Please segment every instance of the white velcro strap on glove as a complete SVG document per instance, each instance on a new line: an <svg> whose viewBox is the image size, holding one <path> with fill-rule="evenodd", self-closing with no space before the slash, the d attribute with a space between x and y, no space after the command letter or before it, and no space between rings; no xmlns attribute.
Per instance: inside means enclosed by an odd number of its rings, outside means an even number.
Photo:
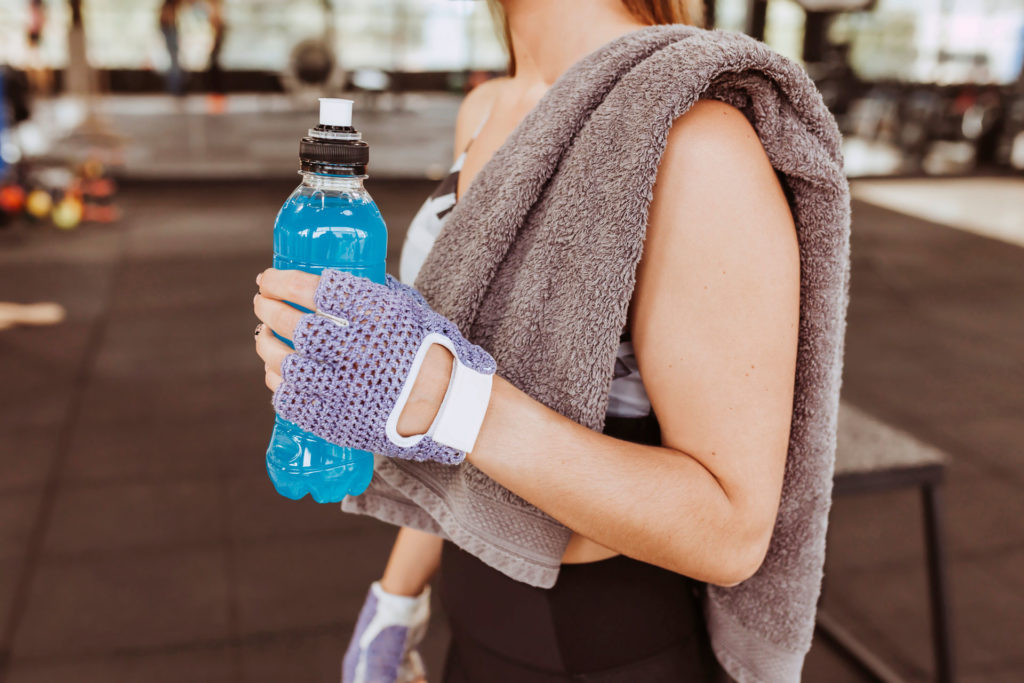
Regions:
<svg viewBox="0 0 1024 683"><path fill-rule="evenodd" d="M424 339L414 358L413 363L397 401L386 423L386 435L391 442L401 447L412 447L425 436L431 437L435 442L466 453L472 452L488 407L493 381L493 374L484 374L471 368L460 361L451 340L447 336L437 333L430 333ZM454 358L451 377L444 398L436 416L428 431L424 434L402 437L397 431L398 420L407 402L428 350L432 344L438 344L448 349Z"/></svg>
<svg viewBox="0 0 1024 683"><path fill-rule="evenodd" d="M492 387L493 375L480 373L461 363L456 356L449 386L435 419L428 433L434 441L467 453L472 452L487 410Z"/></svg>

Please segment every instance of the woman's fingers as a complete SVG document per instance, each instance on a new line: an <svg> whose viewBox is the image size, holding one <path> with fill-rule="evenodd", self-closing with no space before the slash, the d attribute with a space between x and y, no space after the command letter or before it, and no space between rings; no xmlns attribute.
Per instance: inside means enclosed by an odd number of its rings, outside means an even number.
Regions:
<svg viewBox="0 0 1024 683"><path fill-rule="evenodd" d="M315 309L314 294L320 280L319 276L297 270L281 270L272 268L264 271L257 277L257 283L260 288L260 294L267 298L291 302L310 310Z"/></svg>
<svg viewBox="0 0 1024 683"><path fill-rule="evenodd" d="M290 302L311 310L315 308L313 296L319 282L319 276L296 270L281 270L272 268L264 271L256 278L261 292L255 296L253 304L256 316L265 324L256 338L256 351L265 363L265 384L273 392L282 384L281 367L284 358L294 351L274 336L273 331L288 339L293 339L295 328L304 313L283 302Z"/></svg>
<svg viewBox="0 0 1024 683"><path fill-rule="evenodd" d="M267 367L278 375L282 374L282 363L285 357L293 352L288 346L277 338L266 325L262 325L260 332L256 337L256 351Z"/></svg>
<svg viewBox="0 0 1024 683"><path fill-rule="evenodd" d="M257 317L267 326L282 336L289 339L293 338L294 330L303 313L282 301L257 294L254 298L254 311Z"/></svg>

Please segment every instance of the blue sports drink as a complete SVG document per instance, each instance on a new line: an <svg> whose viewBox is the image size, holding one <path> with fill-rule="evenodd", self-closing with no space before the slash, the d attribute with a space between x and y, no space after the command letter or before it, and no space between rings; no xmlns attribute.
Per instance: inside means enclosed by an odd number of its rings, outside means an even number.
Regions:
<svg viewBox="0 0 1024 683"><path fill-rule="evenodd" d="M351 125L352 100L321 98L320 103L320 124L300 141L301 184L296 188L279 211L274 228L274 268L297 269L316 274L327 268L343 270L384 284L387 243L386 226L376 205L363 185L370 149ZM358 495L366 489L373 474L373 457L371 453L332 444L277 416L266 459L268 473L277 491L285 497L298 500L308 493L319 503L338 502L347 495Z"/></svg>

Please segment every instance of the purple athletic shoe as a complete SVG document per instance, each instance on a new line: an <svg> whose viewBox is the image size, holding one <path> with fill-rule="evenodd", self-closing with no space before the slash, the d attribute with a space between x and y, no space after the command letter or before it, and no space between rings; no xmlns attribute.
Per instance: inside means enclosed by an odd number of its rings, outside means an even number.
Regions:
<svg viewBox="0 0 1024 683"><path fill-rule="evenodd" d="M422 659L415 649L425 634L429 617L430 586L417 597L399 596L385 592L377 581L371 587L359 616L356 627L344 657L342 668L342 683L408 683L426 675Z"/></svg>
<svg viewBox="0 0 1024 683"><path fill-rule="evenodd" d="M302 316L292 339L296 353L287 356L282 365L282 383L274 394L273 404L279 416L334 444L410 460L457 464L473 449L489 400L496 361L482 348L467 341L452 322L433 311L419 293L389 277L387 286L331 268L324 270L314 296L316 313ZM396 427L426 353L432 343L446 347L455 358L449 386L435 420L425 434L400 436Z"/></svg>

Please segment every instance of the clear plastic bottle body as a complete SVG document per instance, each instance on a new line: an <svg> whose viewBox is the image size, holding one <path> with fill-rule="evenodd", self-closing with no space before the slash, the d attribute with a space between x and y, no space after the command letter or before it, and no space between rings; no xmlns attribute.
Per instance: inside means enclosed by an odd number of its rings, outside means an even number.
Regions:
<svg viewBox="0 0 1024 683"><path fill-rule="evenodd" d="M297 269L316 274L328 267L370 278L373 282L384 283L387 246L386 226L376 205L362 183L364 176L337 176L303 172L303 181L292 193L279 211L274 228L274 267L280 269ZM359 495L368 486L373 470L373 454L332 444L277 416L266 459L268 473L279 494L292 499L300 499L308 493L318 502L337 502L347 495Z"/></svg>

